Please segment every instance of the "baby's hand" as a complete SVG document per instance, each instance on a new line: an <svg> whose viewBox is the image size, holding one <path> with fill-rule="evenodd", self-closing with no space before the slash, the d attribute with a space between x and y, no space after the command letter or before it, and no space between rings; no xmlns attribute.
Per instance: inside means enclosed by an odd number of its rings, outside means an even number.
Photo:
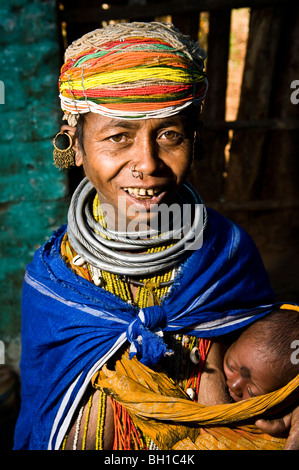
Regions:
<svg viewBox="0 0 299 470"><path fill-rule="evenodd" d="M255 422L256 426L262 431L266 433L275 437L287 437L286 443L284 449L285 450L299 450L299 406L290 413L279 419L268 420L260 419Z"/></svg>

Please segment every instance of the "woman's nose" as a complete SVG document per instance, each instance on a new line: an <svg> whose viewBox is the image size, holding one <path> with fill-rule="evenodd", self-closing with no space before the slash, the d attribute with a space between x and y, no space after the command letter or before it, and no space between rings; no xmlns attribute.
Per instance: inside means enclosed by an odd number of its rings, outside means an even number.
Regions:
<svg viewBox="0 0 299 470"><path fill-rule="evenodd" d="M160 169L161 169L163 165L162 161L159 157L158 149L155 142L149 138L146 138L141 140L136 144L134 161L136 162L136 168L144 174L147 175L151 175L155 173Z"/></svg>

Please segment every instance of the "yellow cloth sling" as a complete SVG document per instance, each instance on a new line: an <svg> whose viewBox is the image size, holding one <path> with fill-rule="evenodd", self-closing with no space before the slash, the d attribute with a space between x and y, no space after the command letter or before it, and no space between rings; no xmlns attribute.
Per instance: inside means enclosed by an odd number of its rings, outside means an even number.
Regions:
<svg viewBox="0 0 299 470"><path fill-rule="evenodd" d="M156 443L161 450L184 450L225 449L229 450L242 449L252 450L257 449L280 449L284 447L285 439L274 438L264 434L251 424L244 424L245 421L261 415L274 409L285 406L294 399L294 392L299 384L299 375L284 387L276 391L236 403L210 406L201 405L188 399L184 391L177 386L162 371L153 371L142 364L134 357L131 361L126 352L116 364L114 371L108 370L106 366L94 375L92 382L94 387L103 391L127 409L137 426Z"/></svg>

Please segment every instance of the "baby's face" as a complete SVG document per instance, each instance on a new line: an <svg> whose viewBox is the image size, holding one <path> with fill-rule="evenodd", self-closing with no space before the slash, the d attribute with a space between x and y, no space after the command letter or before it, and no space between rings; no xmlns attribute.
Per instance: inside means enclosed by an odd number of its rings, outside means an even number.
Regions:
<svg viewBox="0 0 299 470"><path fill-rule="evenodd" d="M275 390L279 388L276 377L277 373L276 364L268 361L261 354L254 344L251 336L245 331L236 342L232 344L225 354L223 367L229 393L234 401L240 401L252 397L265 394Z"/></svg>

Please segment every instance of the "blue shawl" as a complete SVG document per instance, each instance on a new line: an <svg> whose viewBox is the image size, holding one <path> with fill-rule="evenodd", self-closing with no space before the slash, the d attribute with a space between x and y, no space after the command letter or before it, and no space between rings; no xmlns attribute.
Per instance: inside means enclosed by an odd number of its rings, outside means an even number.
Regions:
<svg viewBox="0 0 299 470"><path fill-rule="evenodd" d="M131 344L133 353L147 365L154 364L167 351L167 346L157 331L182 331L200 337L213 337L225 334L244 326L273 310L274 295L258 251L251 239L243 230L213 210L208 209L208 224L204 234L203 246L193 253L184 261L173 285L160 306L147 307L141 311L135 306L126 303L114 295L78 276L67 266L60 254L61 241L67 226L61 227L35 254L33 261L27 268L22 295L22 352L21 365L22 397L21 409L15 432L15 449L59 449L75 411L93 374L128 340Z"/></svg>

